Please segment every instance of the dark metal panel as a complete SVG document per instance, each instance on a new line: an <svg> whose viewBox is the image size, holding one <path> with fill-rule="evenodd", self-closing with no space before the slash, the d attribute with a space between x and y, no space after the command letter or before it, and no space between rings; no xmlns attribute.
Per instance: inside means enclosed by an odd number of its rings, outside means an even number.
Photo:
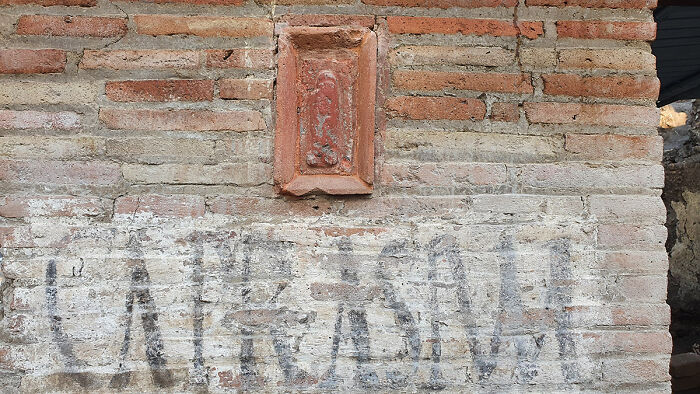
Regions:
<svg viewBox="0 0 700 394"><path fill-rule="evenodd" d="M657 59L657 73L661 83L661 91L657 105L662 106L678 100L700 98L700 4L695 4L699 6L664 6L659 8L653 13L657 24L657 38L652 44L652 50Z"/></svg>

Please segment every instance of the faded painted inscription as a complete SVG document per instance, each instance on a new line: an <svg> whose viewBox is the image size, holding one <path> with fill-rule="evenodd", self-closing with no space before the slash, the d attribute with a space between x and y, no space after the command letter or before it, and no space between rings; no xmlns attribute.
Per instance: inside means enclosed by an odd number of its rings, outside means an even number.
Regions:
<svg viewBox="0 0 700 394"><path fill-rule="evenodd" d="M167 362L168 346L161 333L157 301L152 295L152 283L141 250L150 248L141 241L147 238L138 230L131 234L125 258L130 271L125 278L130 282L121 327L124 336L113 341L122 341L109 381L91 372L91 361L77 356L72 338L64 329L58 305L59 285L55 259L50 260L46 269L46 305L53 339L63 364L63 375L84 389L104 388L123 389L132 386L134 362L129 360L133 317L138 309L145 338L145 358L154 385L165 389L181 385L261 390L269 387L310 388L337 390L351 385L369 390L446 389L466 384L489 385L513 385L532 384L544 370L540 356L547 345L555 354L560 380L566 383L576 383L584 379L577 354L577 343L567 307L572 301L571 290L563 284L572 279L569 239L555 239L546 244L549 261L547 282L551 283L540 307L552 312L555 326L546 329L526 317L521 281L517 267L519 254L512 235L504 234L491 251L496 258L497 283L493 283L498 300L492 311L480 310L474 299L475 289L479 287L468 274L469 259L454 236L446 233L422 242L410 238L389 240L375 257L356 254L350 237L339 237L331 249L319 257L329 268L330 277L321 282L310 282L306 296L331 310L322 323L315 311L293 308L282 301L292 286L290 279L295 269L296 248L293 243L275 240L259 234L242 234L195 231L177 241L187 249L192 289L192 354L187 381L177 382L176 367ZM207 304L202 302L207 277L214 278L216 272L221 275L223 293L218 296L231 300L235 305L221 320L222 327L236 337L231 359L237 368L213 370L207 363ZM401 362L383 365L375 351L387 347L384 339L373 337L374 329L395 331L402 340L387 355ZM425 276L415 277L416 284L408 284L398 277L410 274L395 267L426 265ZM303 336L317 335L328 338L327 347L306 348L300 345ZM410 304L404 297L420 287L426 296L424 308ZM450 338L464 337L466 351L455 358ZM207 252L218 261L218 268L203 265ZM493 313L494 323L490 328L478 322ZM369 316L377 313L391 318L379 323ZM277 369L279 379L270 381L270 368ZM463 371L462 380L454 378L455 367ZM269 276L264 284L257 279L262 271ZM264 288L266 296L262 298L255 294ZM326 328L320 333L314 331L318 324ZM265 352L265 343L271 346L272 352ZM355 366L348 371L348 361Z"/></svg>

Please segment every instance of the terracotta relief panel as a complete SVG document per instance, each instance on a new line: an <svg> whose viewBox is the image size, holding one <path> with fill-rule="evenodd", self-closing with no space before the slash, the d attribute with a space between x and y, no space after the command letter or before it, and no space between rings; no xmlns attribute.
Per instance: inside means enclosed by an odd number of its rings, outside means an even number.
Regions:
<svg viewBox="0 0 700 394"><path fill-rule="evenodd" d="M279 67L277 85L277 120L275 142L275 182L280 192L295 195L310 193L349 194L369 194L372 190L374 163L374 112L376 77L376 35L367 28L325 27L291 27L282 31L279 40Z"/></svg>

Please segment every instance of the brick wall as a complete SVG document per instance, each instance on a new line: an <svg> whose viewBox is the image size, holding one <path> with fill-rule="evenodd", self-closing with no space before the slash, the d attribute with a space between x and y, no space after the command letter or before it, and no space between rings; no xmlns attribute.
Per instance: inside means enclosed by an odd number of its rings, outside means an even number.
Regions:
<svg viewBox="0 0 700 394"><path fill-rule="evenodd" d="M0 384L9 391L76 390L183 391L241 389L385 390L510 391L517 389L657 392L668 389L669 315L666 299L665 211L660 195L664 179L657 126L655 61L647 42L654 37L653 0L167 0L138 1L70 0L0 0L0 243L1 247ZM379 39L374 193L365 197L280 197L272 182L277 34L290 25L352 25L373 28Z"/></svg>

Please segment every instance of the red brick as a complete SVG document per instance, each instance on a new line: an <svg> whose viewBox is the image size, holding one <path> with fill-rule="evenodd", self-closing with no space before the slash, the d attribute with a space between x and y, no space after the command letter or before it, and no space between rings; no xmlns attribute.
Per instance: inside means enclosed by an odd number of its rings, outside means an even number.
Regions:
<svg viewBox="0 0 700 394"><path fill-rule="evenodd" d="M597 104L559 103L525 103L524 105L528 121L532 123L567 124L579 124L615 126L657 127L659 120L659 114L656 108L648 107L619 105Z"/></svg>
<svg viewBox="0 0 700 394"><path fill-rule="evenodd" d="M584 77L576 75L566 74L547 74L542 76L544 83L544 93L551 95L562 95L579 97L584 96L592 97L615 98L648 99L656 99L659 93L660 83L656 77L636 76L618 76Z"/></svg>
<svg viewBox="0 0 700 394"><path fill-rule="evenodd" d="M520 22L516 25L511 21L507 20L485 19L447 18L416 17L404 16L391 16L387 18L390 32L397 34L452 34L475 35L508 36L513 36L521 35L531 39L534 39L543 34L543 22Z"/></svg>
<svg viewBox="0 0 700 394"><path fill-rule="evenodd" d="M199 53L195 51L179 50L85 50L80 65L80 69L97 69L126 70L151 69L192 69L199 66Z"/></svg>
<svg viewBox="0 0 700 394"><path fill-rule="evenodd" d="M288 27L282 31L279 40L279 71L277 76L275 150L274 182L278 192L298 196L311 192L334 194L369 194L372 190L374 171L375 100L377 42L376 35L367 28L346 26L321 28L301 27ZM354 91L351 99L345 99L347 91ZM300 128L318 132L299 133Z"/></svg>
<svg viewBox="0 0 700 394"><path fill-rule="evenodd" d="M575 6L586 8L629 8L633 9L656 8L657 0L526 0L526 6L552 6L556 7Z"/></svg>
<svg viewBox="0 0 700 394"><path fill-rule="evenodd" d="M239 6L244 4L246 0L124 0L122 1L141 2L161 4L181 4L204 5L214 5L235 6Z"/></svg>
<svg viewBox="0 0 700 394"><path fill-rule="evenodd" d="M72 36L79 37L116 37L125 35L127 31L126 19L120 18L76 16L42 15L25 15L19 18L17 25L17 34L24 35Z"/></svg>
<svg viewBox="0 0 700 394"><path fill-rule="evenodd" d="M61 112L22 111L6 110L0 110L0 129L74 129L80 127L80 117L77 113L65 111Z"/></svg>
<svg viewBox="0 0 700 394"><path fill-rule="evenodd" d="M509 103L497 102L492 104L491 109L490 119L494 121L503 122L516 122L520 119L520 115L518 105L514 103Z"/></svg>
<svg viewBox="0 0 700 394"><path fill-rule="evenodd" d="M333 5L354 3L356 0L255 0L258 4L275 5Z"/></svg>
<svg viewBox="0 0 700 394"><path fill-rule="evenodd" d="M208 68L239 68L262 69L270 69L274 68L274 51L267 49L258 49L236 48L238 49L220 50L206 50L206 64Z"/></svg>
<svg viewBox="0 0 700 394"><path fill-rule="evenodd" d="M371 5L386 6L419 7L430 8L428 7L440 8L444 9L454 7L470 8L489 7L513 7L517 4L518 0L362 0L363 3Z"/></svg>
<svg viewBox="0 0 700 394"><path fill-rule="evenodd" d="M50 49L42 49L38 50L26 49L0 49L0 73L13 74L52 73L59 73L64 71L66 60L66 54L64 50Z"/></svg>
<svg viewBox="0 0 700 394"><path fill-rule="evenodd" d="M191 195L142 195L138 196L127 196L117 198L115 204L115 214L129 214L149 213L155 216L174 217L202 217L205 213L205 202L204 197Z"/></svg>
<svg viewBox="0 0 700 394"><path fill-rule="evenodd" d="M273 24L271 20L264 18L242 18L211 16L188 16L166 15L135 15L133 18L138 34L153 35L193 35L203 37L253 37L264 36L271 37L273 32Z"/></svg>
<svg viewBox="0 0 700 394"><path fill-rule="evenodd" d="M32 184L39 183L46 183L66 185L115 185L121 180L121 170L119 165L113 163L101 162L39 161L22 161L0 160L0 180L7 181Z"/></svg>
<svg viewBox="0 0 700 394"><path fill-rule="evenodd" d="M420 97L404 96L402 97L393 97L387 100L386 107L389 111L395 112L397 116L406 117L412 119L437 119L460 120L483 120L486 112L486 107L483 101L471 98L441 97Z"/></svg>
<svg viewBox="0 0 700 394"><path fill-rule="evenodd" d="M43 6L79 6L88 7L95 6L98 2L95 0L0 0L0 5L14 5L33 4Z"/></svg>
<svg viewBox="0 0 700 394"><path fill-rule="evenodd" d="M280 22L284 22L290 26L358 26L370 28L373 28L375 23L375 17L372 15L351 15L329 14L286 14L280 18Z"/></svg>
<svg viewBox="0 0 700 394"><path fill-rule="evenodd" d="M446 89L471 90L486 92L529 93L533 91L530 75L526 74L471 73L465 72L414 71L395 71L393 75L393 83L396 88L410 90L439 91Z"/></svg>
<svg viewBox="0 0 700 394"><path fill-rule="evenodd" d="M639 159L660 162L663 154L663 139L659 136L629 136L606 134L591 135L581 134L567 134L565 146L566 151L573 153L577 159L607 160L618 161L626 159Z"/></svg>
<svg viewBox="0 0 700 394"><path fill-rule="evenodd" d="M656 24L652 22L620 22L598 21L557 21L557 33L560 38L566 37L570 38L593 39L639 40L648 41L654 41L656 34Z"/></svg>
<svg viewBox="0 0 700 394"><path fill-rule="evenodd" d="M238 110L219 112L204 110L147 110L104 108L99 111L99 118L108 128L115 129L140 130L155 130L202 131L246 131L261 130L266 128L265 122L260 112L252 110Z"/></svg>
<svg viewBox="0 0 700 394"><path fill-rule="evenodd" d="M136 102L154 102L177 101L211 101L213 98L214 81L208 80L145 80L141 81L124 81L106 82L105 91L107 98L113 101Z"/></svg>
<svg viewBox="0 0 700 394"><path fill-rule="evenodd" d="M107 210L107 206L104 200L94 197L54 196L8 196L10 197L0 198L0 216L10 218L17 218L35 216L62 217L91 216L96 216L105 214Z"/></svg>
<svg viewBox="0 0 700 394"><path fill-rule="evenodd" d="M242 99L247 100L272 99L273 95L272 86L273 88L273 81L268 79L259 79L248 78L244 79L223 79L219 81L219 94L222 99Z"/></svg>

